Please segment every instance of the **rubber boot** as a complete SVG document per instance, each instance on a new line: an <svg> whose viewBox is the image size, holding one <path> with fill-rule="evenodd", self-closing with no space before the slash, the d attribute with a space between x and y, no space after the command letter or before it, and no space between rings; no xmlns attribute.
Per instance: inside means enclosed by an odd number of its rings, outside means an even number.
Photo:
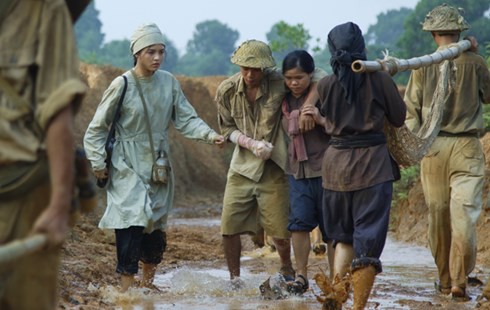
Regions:
<svg viewBox="0 0 490 310"><path fill-rule="evenodd" d="M482 292L482 295L480 295L490 301L490 280L489 280L486 285Z"/></svg>
<svg viewBox="0 0 490 310"><path fill-rule="evenodd" d="M335 254L332 240L329 240L327 243L327 258L329 270L329 276L331 280L334 278L334 256Z"/></svg>
<svg viewBox="0 0 490 310"><path fill-rule="evenodd" d="M144 263L143 266L143 275L141 285L143 287L150 288L154 288L153 283L156 271L157 265L155 264L150 264Z"/></svg>
<svg viewBox="0 0 490 310"><path fill-rule="evenodd" d="M376 269L372 266L368 266L363 268L355 270L352 274L354 302L353 309L356 310L360 310L364 309L366 305L371 292L376 274Z"/></svg>
<svg viewBox="0 0 490 310"><path fill-rule="evenodd" d="M333 271L333 276L338 275L341 280L350 269L354 256L354 252L352 244L341 243L337 243L334 250ZM334 278L331 278L332 282L333 282Z"/></svg>
<svg viewBox="0 0 490 310"><path fill-rule="evenodd" d="M127 291L134 283L134 275L121 275L121 287L120 292L123 293Z"/></svg>

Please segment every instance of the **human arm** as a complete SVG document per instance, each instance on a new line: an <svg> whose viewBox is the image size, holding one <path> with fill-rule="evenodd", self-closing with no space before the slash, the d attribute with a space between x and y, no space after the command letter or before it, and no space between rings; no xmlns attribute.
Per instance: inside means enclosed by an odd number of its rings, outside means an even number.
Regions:
<svg viewBox="0 0 490 310"><path fill-rule="evenodd" d="M74 168L74 150L73 123L73 114L71 106L68 106L55 115L48 126L46 134L47 153L48 157L50 170L51 190L49 205L40 215L34 224L32 231L34 233L42 233L46 234L48 242L48 246L54 246L62 244L69 229L69 216L73 192Z"/></svg>
<svg viewBox="0 0 490 310"><path fill-rule="evenodd" d="M105 148L111 124L113 121L119 100L122 95L124 84L122 77L115 79L104 93L92 119L88 126L83 139L84 147L87 155L87 159L90 161L94 175L98 179L104 179L108 177L108 170L106 160L107 155Z"/></svg>
<svg viewBox="0 0 490 310"><path fill-rule="evenodd" d="M306 108L306 111L313 111L307 108L310 107L314 107L319 99L319 95L317 89L317 84L319 80L326 76L326 72L322 70L317 68L315 69L310 88L306 99L302 107L300 116L299 121L299 126L300 132L306 132L312 130L316 126L316 122L314 118L311 114L302 111Z"/></svg>
<svg viewBox="0 0 490 310"><path fill-rule="evenodd" d="M218 108L218 123L223 136L230 141L241 146L246 149L250 150L255 156L265 160L271 157L273 147L271 143L263 140L261 141L256 140L249 137L240 130L236 120L232 114L232 106L230 98L234 92L232 89L235 84L229 80L225 80L218 88L215 100ZM241 113L245 113L242 110Z"/></svg>
<svg viewBox="0 0 490 310"><path fill-rule="evenodd" d="M468 40L471 44L469 51L476 53L478 53L478 50L479 44L476 38L477 37L471 36L466 36L462 39Z"/></svg>
<svg viewBox="0 0 490 310"><path fill-rule="evenodd" d="M482 63L478 70L479 82L479 93L481 101L484 103L490 104L490 72L487 66L483 60L482 59Z"/></svg>
<svg viewBox="0 0 490 310"><path fill-rule="evenodd" d="M312 116L312 117L315 122L315 124L320 126L325 127L326 121L319 111L318 107L309 105L307 106L302 108L302 113Z"/></svg>
<svg viewBox="0 0 490 310"><path fill-rule="evenodd" d="M219 133L215 133L211 135L210 139L215 146L216 144L219 148L223 148L225 144L225 140L223 136L218 134Z"/></svg>
<svg viewBox="0 0 490 310"><path fill-rule="evenodd" d="M379 88L384 90L385 111L386 119L395 127L401 127L405 122L407 114L407 110L406 105L403 99L400 94L397 86L390 76L386 73L382 73L381 75L384 80L383 84L384 86Z"/></svg>
<svg viewBox="0 0 490 310"><path fill-rule="evenodd" d="M405 123L408 128L413 131L418 131L421 125L422 97L423 88L422 81L422 73L421 69L417 69L412 71L405 91L404 100L407 110Z"/></svg>
<svg viewBox="0 0 490 310"><path fill-rule="evenodd" d="M203 141L207 143L214 144L220 147L224 147L225 138L209 126L207 122L200 117L192 105L185 96L179 83L176 78L172 76L167 76L172 79L173 87L172 94L173 92L172 105L172 119L174 127L185 137L190 139Z"/></svg>
<svg viewBox="0 0 490 310"><path fill-rule="evenodd" d="M248 137L244 134L238 130L234 130L236 131L232 132L229 138L230 141L243 147L249 150L257 157L261 159L266 160L270 158L272 154L273 146L271 143L264 140L259 141Z"/></svg>

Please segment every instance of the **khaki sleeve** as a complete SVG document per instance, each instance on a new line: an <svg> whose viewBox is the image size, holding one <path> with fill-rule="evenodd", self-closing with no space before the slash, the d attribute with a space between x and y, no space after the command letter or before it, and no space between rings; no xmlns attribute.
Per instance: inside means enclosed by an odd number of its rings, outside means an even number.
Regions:
<svg viewBox="0 0 490 310"><path fill-rule="evenodd" d="M313 71L312 83L316 83L320 81L323 77L327 76L327 72L320 68L315 68L314 73Z"/></svg>
<svg viewBox="0 0 490 310"><path fill-rule="evenodd" d="M38 104L35 115L41 127L45 130L51 118L69 104L75 104L76 111L86 91L86 85L80 80L78 53L76 47L74 32L71 18L63 2L57 1L45 2L49 8L45 10L41 16L39 31L40 35L38 50L36 57L37 70L36 79L36 90Z"/></svg>
<svg viewBox="0 0 490 310"><path fill-rule="evenodd" d="M234 85L232 81L226 80L218 87L215 100L217 105L218 115L218 122L221 133L227 140L232 132L238 129L234 119L231 112L231 104L230 102L231 90Z"/></svg>
<svg viewBox="0 0 490 310"><path fill-rule="evenodd" d="M413 131L418 131L421 125L421 114L423 102L422 103L423 84L422 73L421 69L417 69L419 70L414 70L410 76L406 89L404 97L405 105L406 103L407 113L405 123L408 128Z"/></svg>

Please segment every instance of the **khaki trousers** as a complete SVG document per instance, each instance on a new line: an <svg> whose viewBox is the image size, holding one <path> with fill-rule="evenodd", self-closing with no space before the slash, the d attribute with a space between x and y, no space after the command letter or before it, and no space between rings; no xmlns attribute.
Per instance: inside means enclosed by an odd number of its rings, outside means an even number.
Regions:
<svg viewBox="0 0 490 310"><path fill-rule="evenodd" d="M51 310L56 308L57 298L57 278L60 259L60 248L48 250L43 250L17 260L15 262L0 266L0 310L29 310L36 309ZM0 244L4 244L10 241L26 237L30 231L39 214L48 206L50 190L49 182L36 187L24 197L8 201L0 201Z"/></svg>
<svg viewBox="0 0 490 310"><path fill-rule="evenodd" d="M228 173L227 182L225 190L222 215L221 220L221 233L224 235L230 235L248 233L257 233L261 226L269 237L281 239L286 239L290 238L290 233L287 229L289 212L289 195L287 178L283 170L269 159L265 165L263 174L259 182L255 182L231 170Z"/></svg>
<svg viewBox="0 0 490 310"><path fill-rule="evenodd" d="M428 230L430 247L438 269L440 284L444 287L457 286L466 287L467 277L475 266L477 245L476 234L476 223L482 210L482 192L484 181L485 160L480 141L476 138L470 137L438 137L421 163L421 179L425 198L429 211L429 226Z"/></svg>

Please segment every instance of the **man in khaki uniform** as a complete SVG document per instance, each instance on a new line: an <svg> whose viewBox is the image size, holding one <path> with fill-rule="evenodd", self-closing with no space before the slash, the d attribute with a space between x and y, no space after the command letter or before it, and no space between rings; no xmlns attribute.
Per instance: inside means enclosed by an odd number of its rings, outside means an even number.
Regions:
<svg viewBox="0 0 490 310"><path fill-rule="evenodd" d="M74 161L73 115L86 89L79 77L78 59L71 17L64 0L6 0L0 6L0 244L24 238L33 233L46 234L48 244L39 252L0 266L0 309L55 309L57 297L57 278L60 256L60 247L69 229L69 214L73 191ZM79 16L79 11L71 16Z"/></svg>
<svg viewBox="0 0 490 310"><path fill-rule="evenodd" d="M290 237L287 227L289 210L288 185L285 173L287 158L286 136L281 127L281 103L286 92L282 73L275 66L271 51L268 45L258 40L249 40L241 44L235 51L230 61L240 67L240 72L223 81L218 88L216 97L220 128L225 138L236 144L230 165L224 197L221 228L225 255L233 285L240 286L240 262L241 246L240 235L246 233L256 234L260 227L263 227L268 236L272 237L281 260L280 272L289 280L294 280L295 273L292 267ZM308 99L317 102L319 95L315 94ZM318 75L314 75L314 83L319 80Z"/></svg>
<svg viewBox="0 0 490 310"><path fill-rule="evenodd" d="M438 270L439 279L435 284L437 290L444 294L451 294L454 300L467 300L466 288L468 276L475 266L476 254L476 222L481 212L485 162L479 136L483 128L482 103L490 102L490 74L483 58L472 51L466 51L454 61L456 79L455 90L446 103L440 133L421 163L421 179L426 202L429 210L429 242ZM412 71L404 99L407 105L407 126L416 131L426 119L440 73L438 64ZM430 31L439 49L444 48L460 39L460 33L470 27L456 9L445 4L436 7L427 15L423 24L423 30Z"/></svg>

